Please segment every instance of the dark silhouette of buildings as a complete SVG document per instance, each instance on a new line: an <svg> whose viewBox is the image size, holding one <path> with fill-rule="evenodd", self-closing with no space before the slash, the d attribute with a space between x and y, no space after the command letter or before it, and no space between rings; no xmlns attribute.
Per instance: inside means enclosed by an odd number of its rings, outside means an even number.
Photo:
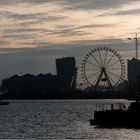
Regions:
<svg viewBox="0 0 140 140"><path fill-rule="evenodd" d="M56 59L56 68L57 74L55 75L50 74L52 73L45 74L31 75L33 74L17 75L17 74L10 77L2 80L2 84L0 89L4 94L3 93L3 98L16 99L65 99L81 99L102 98L131 98L137 96L135 95L140 95L140 74L139 70L140 66L140 62L139 60L135 60L133 59L128 61L128 82L126 81L120 84L118 89L120 89L118 91L110 93L111 92L101 92L97 93L91 89L86 88L82 90L76 88L77 84L77 71L76 62L74 57L66 57L62 58Z"/></svg>
<svg viewBox="0 0 140 140"><path fill-rule="evenodd" d="M55 97L65 93L66 94L70 91L75 90L76 84L77 74L77 70L74 57L65 57L67 58L56 59L56 61L57 75L53 75L49 73L47 74L41 74L37 75L27 74L20 76L16 74L9 78L2 80L2 85L1 87L3 91L6 91L5 97L6 96L13 98L39 98L44 96L46 98L52 96L52 97L55 96Z"/></svg>

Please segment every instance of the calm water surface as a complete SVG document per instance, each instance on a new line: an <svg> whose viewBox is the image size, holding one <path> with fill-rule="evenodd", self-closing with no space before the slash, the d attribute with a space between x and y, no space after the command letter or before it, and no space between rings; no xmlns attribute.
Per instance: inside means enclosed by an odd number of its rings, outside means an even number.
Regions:
<svg viewBox="0 0 140 140"><path fill-rule="evenodd" d="M128 101L124 100L55 100L47 101L49 100L37 101L10 101L10 105L6 106L0 106L0 139L32 139L30 138L37 139L92 139L103 140L107 139L116 140L135 140L140 139L140 129L112 129L98 128L89 125L89 120L93 117L96 103L100 103L123 102L128 104Z"/></svg>

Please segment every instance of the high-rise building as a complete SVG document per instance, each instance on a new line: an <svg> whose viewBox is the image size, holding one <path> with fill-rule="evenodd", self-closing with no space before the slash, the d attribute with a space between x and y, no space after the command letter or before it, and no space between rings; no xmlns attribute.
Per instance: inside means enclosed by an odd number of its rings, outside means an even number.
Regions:
<svg viewBox="0 0 140 140"><path fill-rule="evenodd" d="M140 81L139 78L140 80L140 60L135 58L131 59L133 60L128 60L127 62L128 64L127 65L128 69L127 67L128 71L127 74L128 72L128 78L129 86L134 89L135 89L137 84L138 84L138 81Z"/></svg>
<svg viewBox="0 0 140 140"><path fill-rule="evenodd" d="M137 76L140 76L140 60L133 58L132 60L128 60L128 66L127 64L128 68L128 80L132 80L133 79Z"/></svg>
<svg viewBox="0 0 140 140"><path fill-rule="evenodd" d="M77 71L75 59L74 57L66 57L64 58L60 58L56 59L56 65L57 75L60 77L65 79L65 78L69 79L69 85L66 85L70 88L74 88L76 87Z"/></svg>

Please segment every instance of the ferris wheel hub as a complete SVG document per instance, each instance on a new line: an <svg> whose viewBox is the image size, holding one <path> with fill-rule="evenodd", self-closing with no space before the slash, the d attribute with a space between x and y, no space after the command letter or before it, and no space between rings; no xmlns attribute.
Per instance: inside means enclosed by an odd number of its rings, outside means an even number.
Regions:
<svg viewBox="0 0 140 140"><path fill-rule="evenodd" d="M106 71L106 68L104 67L102 67L102 71Z"/></svg>

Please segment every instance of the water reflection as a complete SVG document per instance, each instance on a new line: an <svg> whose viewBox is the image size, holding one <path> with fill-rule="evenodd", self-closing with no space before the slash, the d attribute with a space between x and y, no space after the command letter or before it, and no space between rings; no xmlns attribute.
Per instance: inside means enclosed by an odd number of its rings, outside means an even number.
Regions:
<svg viewBox="0 0 140 140"><path fill-rule="evenodd" d="M130 129L111 129L99 128L101 129L89 125L89 120L93 117L96 103L99 103L104 102L102 103L111 102L118 102L118 100L73 100L75 101L69 100L63 100L57 101L55 100L51 101L47 101L43 100L45 101L10 101L10 105L8 106L0 106L0 138L2 139L7 138L5 139L12 138L28 138L26 139L35 138L41 138L67 139L65 138L73 139L71 138L80 139L101 139L99 140L106 139L138 139L140 136L140 130ZM121 100L121 102L126 102L124 103L128 104L128 102L124 100Z"/></svg>

